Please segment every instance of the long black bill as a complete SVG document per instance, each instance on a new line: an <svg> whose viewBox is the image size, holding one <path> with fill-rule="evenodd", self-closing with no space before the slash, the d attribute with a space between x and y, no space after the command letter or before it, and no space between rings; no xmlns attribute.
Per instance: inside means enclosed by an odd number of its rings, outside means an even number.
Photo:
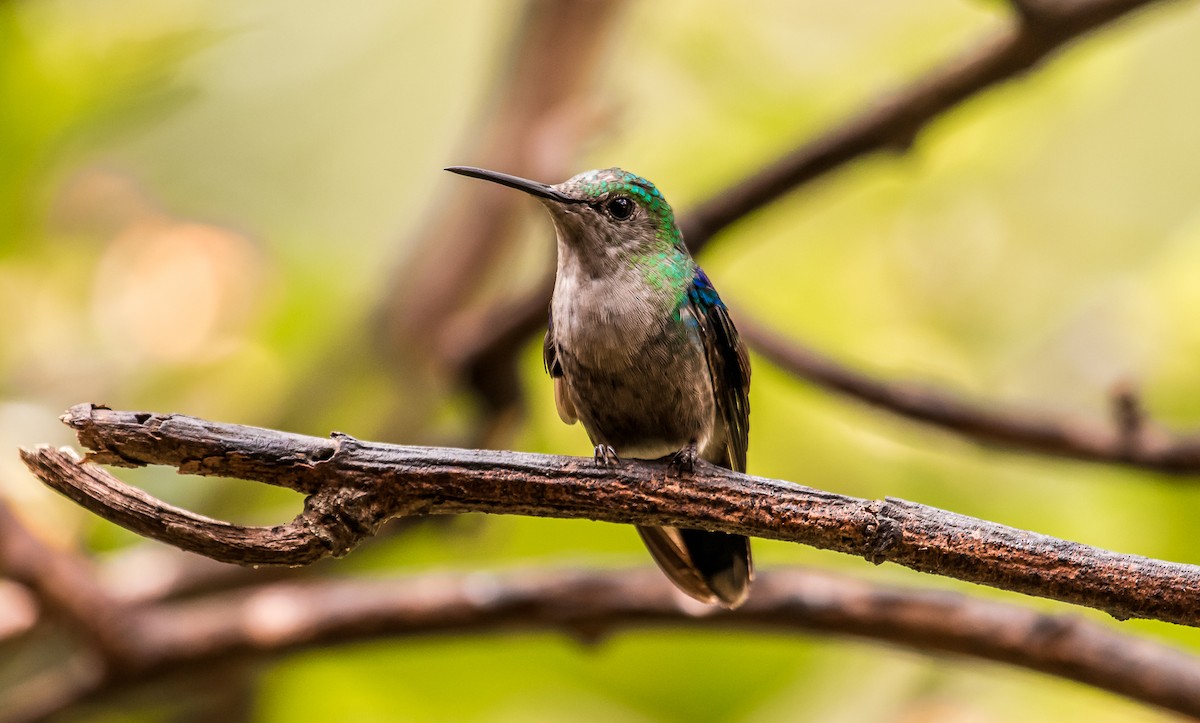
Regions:
<svg viewBox="0 0 1200 723"><path fill-rule="evenodd" d="M500 172L472 167L460 166L454 166L443 169L460 175L481 179L520 190L532 195L553 200L562 203L578 203L582 201L566 195L548 185Z"/></svg>

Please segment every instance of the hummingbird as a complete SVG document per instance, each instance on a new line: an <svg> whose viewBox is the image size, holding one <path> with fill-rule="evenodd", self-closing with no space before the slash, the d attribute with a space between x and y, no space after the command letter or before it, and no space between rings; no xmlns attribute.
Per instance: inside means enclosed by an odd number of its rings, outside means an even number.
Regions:
<svg viewBox="0 0 1200 723"><path fill-rule="evenodd" d="M653 182L618 168L586 171L554 186L490 170L458 166L444 170L518 189L538 199L549 212L557 235L557 269L543 351L545 367L553 381L557 413L566 424L581 422L594 447L596 463L612 466L622 458L667 459L676 470L691 471L697 459L744 473L747 459L750 367L746 349L715 287L687 250L670 206ZM704 530L638 526L638 532L658 566L681 591L702 602L733 609L745 601L753 574L749 540L744 536Z"/></svg>

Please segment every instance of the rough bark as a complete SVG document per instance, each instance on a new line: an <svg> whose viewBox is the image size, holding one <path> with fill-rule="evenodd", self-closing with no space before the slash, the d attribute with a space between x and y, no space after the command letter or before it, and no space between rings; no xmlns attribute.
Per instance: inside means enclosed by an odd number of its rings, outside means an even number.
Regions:
<svg viewBox="0 0 1200 723"><path fill-rule="evenodd" d="M50 447L21 453L39 479L96 513L141 534L221 560L243 564L306 564L326 556L345 554L390 518L401 515L475 512L589 519L620 523L693 527L791 541L1004 589L1100 609L1118 618L1140 617L1200 626L1200 567L1117 553L897 499L865 500L700 464L693 473L680 473L661 463L628 462L606 469L587 459L532 454L373 444L339 434L323 439L251 427L215 423L181 415L122 412L78 404L64 417L96 462L118 465L162 464L191 474L228 476L283 486L308 494L303 512L290 523L273 527L242 527L174 508L120 481L102 468Z"/></svg>

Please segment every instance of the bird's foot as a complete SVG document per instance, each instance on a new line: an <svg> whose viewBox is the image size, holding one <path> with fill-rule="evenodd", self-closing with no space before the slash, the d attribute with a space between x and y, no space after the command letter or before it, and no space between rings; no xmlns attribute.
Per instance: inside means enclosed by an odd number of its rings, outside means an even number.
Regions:
<svg viewBox="0 0 1200 723"><path fill-rule="evenodd" d="M678 471L683 472L690 472L694 471L698 453L695 442L689 442L687 445L669 457L669 465Z"/></svg>
<svg viewBox="0 0 1200 723"><path fill-rule="evenodd" d="M612 466L618 463L619 459L613 447L606 444L599 444L594 447L594 459L597 464L607 467Z"/></svg>

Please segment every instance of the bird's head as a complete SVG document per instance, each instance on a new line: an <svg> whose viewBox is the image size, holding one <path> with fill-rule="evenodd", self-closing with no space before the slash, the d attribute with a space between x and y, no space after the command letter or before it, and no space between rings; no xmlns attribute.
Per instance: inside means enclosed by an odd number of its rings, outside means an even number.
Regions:
<svg viewBox="0 0 1200 723"><path fill-rule="evenodd" d="M686 252L671 208L655 185L644 178L618 168L586 171L560 184L549 185L494 171L469 167L449 167L447 171L489 181L521 190L539 199L551 213L561 244L588 261L611 262L653 254Z"/></svg>

